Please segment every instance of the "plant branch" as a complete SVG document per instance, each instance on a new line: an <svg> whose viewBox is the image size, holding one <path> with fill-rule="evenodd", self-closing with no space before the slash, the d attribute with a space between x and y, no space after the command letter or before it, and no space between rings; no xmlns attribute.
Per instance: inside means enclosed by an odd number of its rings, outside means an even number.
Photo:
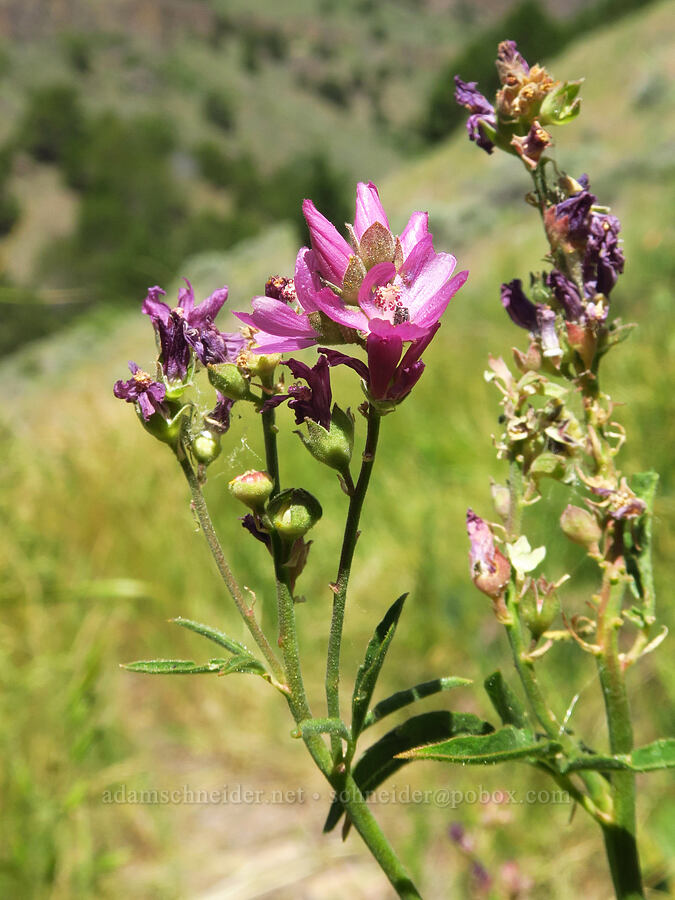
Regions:
<svg viewBox="0 0 675 900"><path fill-rule="evenodd" d="M359 477L350 499L336 581L333 587L334 595L328 649L325 686L329 717L340 718L339 684L341 644L347 593L352 563L359 532L359 522L375 459L379 434L381 417L373 405L369 405L367 434ZM342 750L339 740L334 735L331 739L334 756L336 760L341 756Z"/></svg>
<svg viewBox="0 0 675 900"><path fill-rule="evenodd" d="M198 480L187 456L185 448L181 442L176 450L176 455L187 480L192 496L192 505L219 572L245 624L269 665L277 686L284 688L284 675L279 661L254 615L252 608L247 604L242 591L227 562L210 517L207 505Z"/></svg>

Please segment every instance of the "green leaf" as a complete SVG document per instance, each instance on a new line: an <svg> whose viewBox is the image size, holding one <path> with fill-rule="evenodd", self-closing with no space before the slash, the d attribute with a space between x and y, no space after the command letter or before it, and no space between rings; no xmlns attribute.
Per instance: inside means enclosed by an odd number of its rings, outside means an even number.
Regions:
<svg viewBox="0 0 675 900"><path fill-rule="evenodd" d="M466 764L494 764L502 761L526 757L542 757L551 756L560 751L560 745L554 742L537 740L529 729L518 729L508 725L490 734L474 736L458 737L431 745L421 746L405 751L402 756L407 759L430 759L447 762Z"/></svg>
<svg viewBox="0 0 675 900"><path fill-rule="evenodd" d="M264 677L269 676L265 667L260 661L248 655L240 655L231 657L228 661L220 660L222 664L220 668L219 674L224 675L235 673L252 674ZM210 662L218 662L216 659Z"/></svg>
<svg viewBox="0 0 675 900"><path fill-rule="evenodd" d="M400 596L389 609L377 627L368 645L363 663L360 667L356 677L352 701L352 738L356 740L362 729L375 686L389 646L394 636L407 594Z"/></svg>
<svg viewBox="0 0 675 900"><path fill-rule="evenodd" d="M590 754L571 761L561 770L562 774L589 769L602 771L625 770L640 772L656 771L675 767L675 738L664 738L634 750L629 754L608 756L596 754Z"/></svg>
<svg viewBox="0 0 675 900"><path fill-rule="evenodd" d="M303 736L315 734L336 734L340 737L348 741L351 737L348 729L341 719L333 718L318 718L316 719L308 719L299 723L299 728Z"/></svg>
<svg viewBox="0 0 675 900"><path fill-rule="evenodd" d="M485 680L484 687L495 709L504 725L512 725L518 728L525 728L529 723L527 713L519 699L504 680L501 673L498 669Z"/></svg>
<svg viewBox="0 0 675 900"><path fill-rule="evenodd" d="M352 770L352 775L364 796L368 796L391 775L411 760L399 756L404 752L421 744L435 742L460 734L486 734L493 730L493 726L470 713L455 713L441 710L426 713L410 718L397 727L388 732L373 745L366 749ZM333 800L324 828L325 833L332 830L339 821L344 811L343 805L336 796Z"/></svg>
<svg viewBox="0 0 675 900"><path fill-rule="evenodd" d="M150 674L194 674L220 672L227 660L212 660L206 665L197 665L193 661L156 659L158 660L137 661L122 665L122 668L135 672Z"/></svg>
<svg viewBox="0 0 675 900"><path fill-rule="evenodd" d="M181 617L177 617L169 620L169 621L201 635L223 647L233 654L252 656L250 652L244 645L218 630L209 626Z"/></svg>
<svg viewBox="0 0 675 900"><path fill-rule="evenodd" d="M458 687L470 685L472 680L453 676L434 679L421 683L408 689L397 692L380 702L368 712L363 721L362 731L371 726L386 716L402 708L426 697Z"/></svg>

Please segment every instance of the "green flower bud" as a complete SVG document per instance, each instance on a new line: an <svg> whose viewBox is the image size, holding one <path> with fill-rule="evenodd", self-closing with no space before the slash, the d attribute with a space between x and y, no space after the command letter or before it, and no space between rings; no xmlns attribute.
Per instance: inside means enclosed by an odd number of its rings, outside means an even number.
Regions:
<svg viewBox="0 0 675 900"><path fill-rule="evenodd" d="M519 604L522 620L531 632L533 638L537 640L550 628L560 610L560 603L555 590L555 586L540 577L537 581L532 580L526 593L521 597Z"/></svg>
<svg viewBox="0 0 675 900"><path fill-rule="evenodd" d="M256 400L250 389L249 381L240 370L238 366L232 363L207 365L209 382L222 394L233 400L247 400L252 401Z"/></svg>
<svg viewBox="0 0 675 900"><path fill-rule="evenodd" d="M290 540L294 540L304 535L322 517L322 509L318 501L308 492L302 489L288 489L278 494L269 502L267 510L272 526L283 537Z"/></svg>
<svg viewBox="0 0 675 900"><path fill-rule="evenodd" d="M136 404L138 418L147 432L160 441L176 448L180 437L183 425L183 414L187 407L175 401L165 401L165 406L170 410L171 418L167 419L159 412L154 413L149 419L145 420L138 404Z"/></svg>
<svg viewBox="0 0 675 900"><path fill-rule="evenodd" d="M539 120L542 125L563 125L573 120L579 114L581 101L578 97L582 80L570 82L565 82L555 89L549 92L543 100L539 112Z"/></svg>
<svg viewBox="0 0 675 900"><path fill-rule="evenodd" d="M306 420L307 430L306 434L300 431L296 432L309 452L320 462L342 473L347 472L351 460L354 440L354 417L349 411L345 412L335 404L332 411L330 427L328 431L321 425L311 419Z"/></svg>
<svg viewBox="0 0 675 900"><path fill-rule="evenodd" d="M241 354L239 358L247 371L253 375L260 376L266 375L272 373L279 364L281 360L281 354L274 354L266 355L246 351Z"/></svg>
<svg viewBox="0 0 675 900"><path fill-rule="evenodd" d="M272 492L274 484L270 476L265 472L249 470L229 481L228 487L233 496L255 511L261 511Z"/></svg>
<svg viewBox="0 0 675 900"><path fill-rule="evenodd" d="M191 449L195 458L200 464L208 466L211 463L220 455L221 449L220 440L218 436L208 429L204 429L197 434L191 441Z"/></svg>
<svg viewBox="0 0 675 900"><path fill-rule="evenodd" d="M490 489L494 507L497 514L505 523L511 515L511 496L508 487L494 482L492 482Z"/></svg>
<svg viewBox="0 0 675 900"><path fill-rule="evenodd" d="M592 552L598 553L598 543L602 535L602 531L595 516L589 511L573 505L568 505L563 512L560 519L560 524L563 532L570 540L583 546Z"/></svg>

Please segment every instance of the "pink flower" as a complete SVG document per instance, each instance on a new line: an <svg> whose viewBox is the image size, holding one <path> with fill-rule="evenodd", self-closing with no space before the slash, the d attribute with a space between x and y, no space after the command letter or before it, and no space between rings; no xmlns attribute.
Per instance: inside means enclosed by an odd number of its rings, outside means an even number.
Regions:
<svg viewBox="0 0 675 900"><path fill-rule="evenodd" d="M462 272L452 277L456 262L452 255L434 251L426 213L414 212L399 238L392 234L375 184L358 183L354 224L348 227L352 243L348 243L308 199L303 202L303 210L310 232L311 248L302 248L297 256L294 282L295 300L290 303L278 298L253 298L253 313L236 313L240 320L258 330L255 349L261 352L281 352L305 348L316 343L363 343L372 335L398 343L420 340L433 333L449 301L464 283L469 273Z"/></svg>

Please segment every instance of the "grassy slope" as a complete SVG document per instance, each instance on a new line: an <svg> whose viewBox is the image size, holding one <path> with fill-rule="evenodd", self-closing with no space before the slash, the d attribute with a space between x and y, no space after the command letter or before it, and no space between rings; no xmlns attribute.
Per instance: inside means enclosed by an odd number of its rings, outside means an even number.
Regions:
<svg viewBox="0 0 675 900"><path fill-rule="evenodd" d="M108 784L155 787L230 783L316 785L297 744L279 740L289 729L283 710L264 687L240 681L166 681L120 676L114 665L124 659L168 655L200 658L200 642L163 624L168 615L183 614L226 625L239 637L239 626L223 601L194 528L174 465L136 426L129 408L106 399L127 355L147 364L151 347L146 323L126 319L93 323L19 357L19 373L2 370L6 392L1 560L6 615L0 628L5 731L1 739L8 757L3 812L11 818L15 843L8 845L25 891L37 893L40 874L54 869L54 897L91 893L94 875L126 859L128 865L103 879L97 891L193 895L225 875L228 861L246 858L249 831L265 830L258 856L291 830L316 857L322 810L312 805L274 812L243 808L102 806L99 795ZM429 208L438 248L450 247L472 274L428 355L428 369L413 398L385 423L383 449L360 545L345 652L345 674L353 672L375 617L402 588L411 589L410 606L385 676L392 689L442 671L482 678L498 665L508 666L501 634L466 576L463 512L469 503L487 515L489 473L496 473L488 438L495 427L496 398L480 378L488 351L505 354L517 339L497 304L497 284L535 268L544 247L535 220L518 199L528 185L514 161L489 159L460 137L381 185L383 198L397 227L410 208ZM665 5L573 49L552 68L558 76L586 75L582 124L560 132L559 159L567 169L583 164L600 196L609 196L625 223L626 275L616 293L616 308L642 326L609 367L608 388L629 405L618 413L632 434L624 458L628 470L652 464L665 474L659 505L659 574L665 600L665 559L673 553L672 387L674 341L665 291L667 228L673 186L665 167L666 58L673 45L670 10ZM430 897L449 893L458 860L448 849L443 829L456 818L477 829L480 850L492 868L514 856L536 881L536 897L603 896L604 870L597 857L597 837L579 814L568 829L568 807L529 806L506 809L507 828L493 810L475 805L456 809L381 807L382 819L416 867ZM310 466L289 434L286 482L297 481L319 494L325 509L303 588L309 599L300 616L312 683L321 684L320 662L342 498L331 479ZM228 477L260 462L256 422L236 421L208 489L227 546L236 546L236 567L270 620L269 588L258 546L241 539L235 510L223 494ZM236 309L269 272L292 266L292 238L283 230L228 257L185 264L202 291L227 279ZM666 729L674 694L663 651L642 662L632 680L640 742ZM645 780L641 809L647 861L657 865L667 854L664 836L674 814L665 801L665 776ZM421 766L397 779L398 785L471 787L466 773ZM586 689L574 720L590 741L603 745L599 697ZM530 787L516 768L480 772L486 790ZM591 677L590 660L568 663L569 700ZM477 693L453 696L453 705L488 712ZM572 861L550 882L553 853ZM563 597L567 612L581 610L581 599L570 592ZM575 555L562 548L553 558L575 568ZM359 392L348 377L342 382L356 404ZM648 709L638 703L643 686L651 698ZM550 664L561 667L569 657L561 651ZM251 712L233 719L245 701Z"/></svg>

